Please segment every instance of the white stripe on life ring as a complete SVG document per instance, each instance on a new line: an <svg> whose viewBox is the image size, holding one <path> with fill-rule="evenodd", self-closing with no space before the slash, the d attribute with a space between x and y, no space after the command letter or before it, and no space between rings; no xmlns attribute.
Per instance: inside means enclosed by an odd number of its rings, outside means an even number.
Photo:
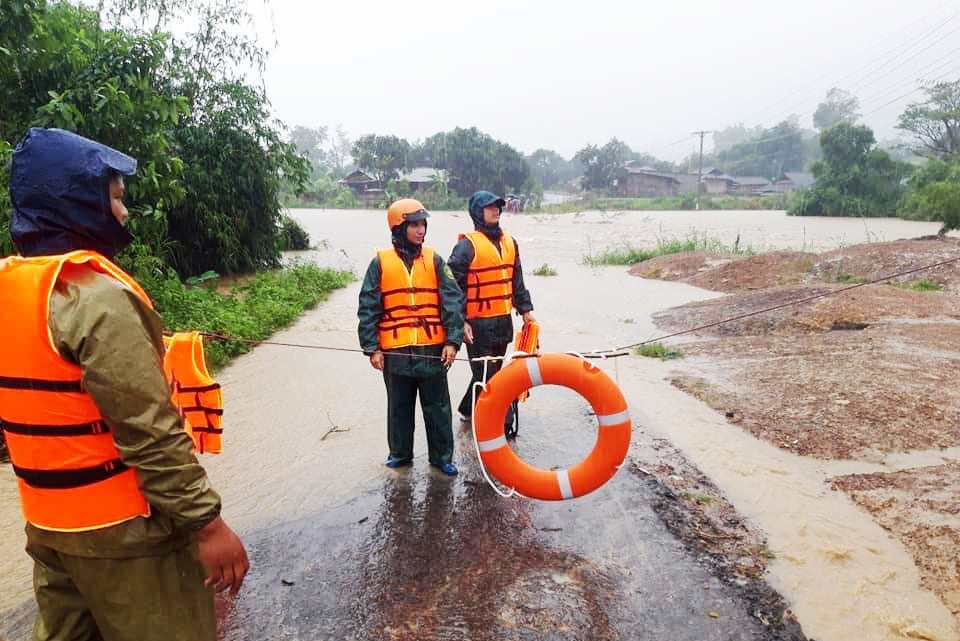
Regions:
<svg viewBox="0 0 960 641"><path fill-rule="evenodd" d="M608 415L601 415L597 416L598 421L600 426L607 426L621 424L630 420L630 414L629 409L619 413Z"/></svg>
<svg viewBox="0 0 960 641"><path fill-rule="evenodd" d="M537 357L529 357L524 359L533 388L534 387L539 386L543 384L542 377Z"/></svg>
<svg viewBox="0 0 960 641"><path fill-rule="evenodd" d="M500 437L479 442L478 445L480 452L489 452L497 450L507 446L507 441L504 435L498 436Z"/></svg>
<svg viewBox="0 0 960 641"><path fill-rule="evenodd" d="M569 499L574 498L574 496L570 482L568 471L566 469L562 470L558 470L556 473L560 491L563 499Z"/></svg>

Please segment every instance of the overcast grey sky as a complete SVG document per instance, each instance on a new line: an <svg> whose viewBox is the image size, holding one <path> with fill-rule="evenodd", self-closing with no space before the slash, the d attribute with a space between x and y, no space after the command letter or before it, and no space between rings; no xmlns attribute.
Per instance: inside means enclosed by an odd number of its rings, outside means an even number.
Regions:
<svg viewBox="0 0 960 641"><path fill-rule="evenodd" d="M696 142L689 132L737 124L770 126L794 112L810 128L813 110L829 88L837 85L860 97L865 120L881 139L896 135L893 126L904 105L923 96L919 92L884 105L915 88L919 79L960 79L960 0L798 0L788 3L766 0L627 2L593 0L544 2L431 0L340 2L273 1L259 19L261 29L277 39L266 73L267 90L277 115L289 125L343 125L353 138L366 133L394 134L413 140L458 126L475 126L527 154L542 146L569 156L589 142L601 144L615 135L637 150L676 160L692 152Z"/></svg>

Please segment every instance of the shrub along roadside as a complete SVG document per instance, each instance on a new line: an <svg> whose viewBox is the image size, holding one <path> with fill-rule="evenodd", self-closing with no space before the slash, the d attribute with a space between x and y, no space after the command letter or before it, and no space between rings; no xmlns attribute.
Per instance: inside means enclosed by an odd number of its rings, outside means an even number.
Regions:
<svg viewBox="0 0 960 641"><path fill-rule="evenodd" d="M218 341L205 341L208 366L214 369L222 367L233 358L250 350L252 345L246 341L265 340L278 330L291 324L306 311L327 298L332 291L344 287L356 278L350 273L326 269L310 264L300 264L287 268L259 273L251 278L232 286L226 293L216 290L216 281L209 281L199 286L187 286L175 276L166 271L162 277L140 278L154 302L168 330L175 331L196 330L224 335L238 340Z"/></svg>
<svg viewBox="0 0 960 641"><path fill-rule="evenodd" d="M282 214L280 221L278 242L280 251L303 250L310 249L310 237L308 233L299 223L287 214Z"/></svg>

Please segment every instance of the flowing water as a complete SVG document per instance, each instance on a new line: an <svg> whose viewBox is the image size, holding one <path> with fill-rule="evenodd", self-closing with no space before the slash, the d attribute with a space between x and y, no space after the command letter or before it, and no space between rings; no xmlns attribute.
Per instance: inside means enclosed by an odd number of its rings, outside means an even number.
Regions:
<svg viewBox="0 0 960 641"><path fill-rule="evenodd" d="M468 439L460 438L458 456L468 469L453 498L457 523L423 525L433 517L416 512L437 493L435 479L412 476L409 488L383 468L385 400L380 376L361 355L262 346L218 374L226 393L228 451L223 456L204 460L215 485L224 497L224 518L255 545L254 559L299 558L312 550L307 543L288 543L291 537L309 538L314 530L357 541L344 564L383 553L344 525L356 514L381 511L377 526L384 531L415 527L450 534L463 519L476 528L482 516L468 506L480 500L494 523L526 518L567 527L571 542L584 535L571 523L590 514L650 520L624 503L635 491L623 472L596 495L570 503L524 507L513 499L504 502L470 484L475 474ZM620 384L631 407L636 429L672 441L727 494L739 511L764 532L775 555L768 579L787 599L809 637L830 641L960 638L953 619L939 600L920 587L918 573L906 550L842 494L831 491L825 480L836 474L890 469L957 453L915 453L870 463L816 461L782 451L755 439L665 381L670 365L629 356L602 365ZM527 280L543 328L542 347L545 351L587 350L641 341L658 335L650 319L656 311L718 295L688 285L631 278L623 267L583 267L582 255L624 243L651 246L658 240L698 234L758 249L785 248L819 251L845 245L933 234L937 224L885 219L792 218L776 212L589 212L569 215L505 215L503 225L518 238ZM294 210L319 248L289 257L355 271L361 278L376 247L386 246L389 239L383 211ZM565 465L587 450L592 434L571 428L585 416L576 397L536 392L525 412L527 442L562 438L564 446L531 448L530 458L543 466L555 456ZM0 612L22 611L30 597L30 577L12 476L4 465L0 478ZM279 335L277 340L341 347L356 347L356 282ZM527 581L580 585L568 557L575 544L546 547L541 557L554 574L526 568ZM465 213L434 212L426 240L445 257L470 222ZM623 562L663 570L653 559L672 558L668 565L696 575L666 544L658 554L638 552ZM266 618L251 606L238 604L231 638L247 638L243 630ZM451 396L456 399L468 382L467 368L460 363L450 372ZM651 623L603 623L648 638ZM312 613L291 611L277 626L303 626ZM377 602L385 597L346 579L342 584ZM264 577L278 570L261 567L249 590L259 595ZM556 277L534 277L532 270L545 263L559 271ZM451 639L471 627L467 619L449 622ZM393 559L400 572L416 574L417 568ZM568 625L596 626L596 603L587 621ZM353 614L390 621L383 612ZM365 582L387 580L369 571ZM425 448L418 442L419 466ZM333 572L350 572L342 563Z"/></svg>

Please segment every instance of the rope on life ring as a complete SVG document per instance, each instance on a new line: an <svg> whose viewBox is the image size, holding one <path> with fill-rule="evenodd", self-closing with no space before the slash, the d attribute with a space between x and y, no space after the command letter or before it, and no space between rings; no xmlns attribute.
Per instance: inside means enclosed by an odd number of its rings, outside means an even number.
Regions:
<svg viewBox="0 0 960 641"><path fill-rule="evenodd" d="M514 359L493 376L482 389L473 414L476 448L484 469L500 482L521 495L544 500L562 500L582 496L599 488L614 476L626 457L631 440L631 420L626 401L616 384L604 372L581 357L568 354L543 354ZM521 459L508 444L503 432L503 426L508 406L517 396L533 387L547 384L560 385L576 391L590 403L599 423L596 443L585 459L570 468L561 470L546 470L532 466Z"/></svg>

